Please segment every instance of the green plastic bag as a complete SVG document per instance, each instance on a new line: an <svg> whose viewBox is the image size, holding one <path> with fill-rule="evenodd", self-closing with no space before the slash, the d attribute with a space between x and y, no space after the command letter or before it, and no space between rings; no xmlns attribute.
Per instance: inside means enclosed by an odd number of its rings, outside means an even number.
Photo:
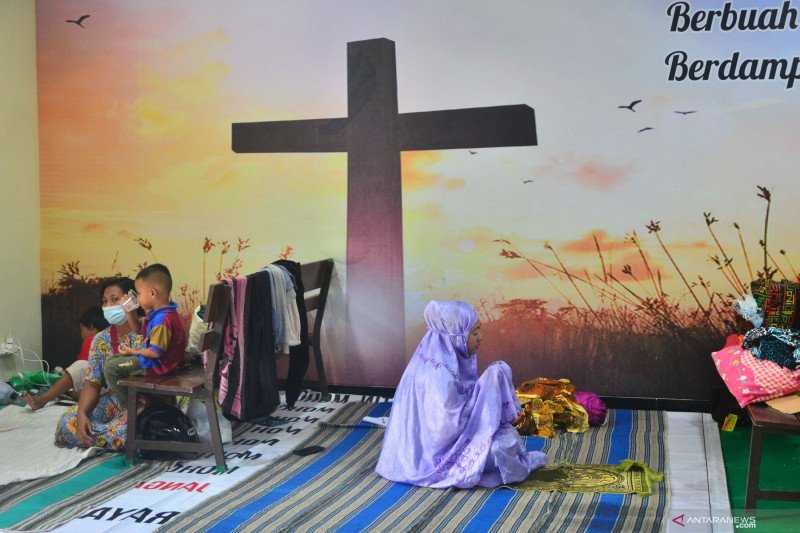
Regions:
<svg viewBox="0 0 800 533"><path fill-rule="evenodd" d="M20 393L48 388L58 381L61 376L55 373L50 373L42 371L29 371L19 373L11 377L8 382L16 391Z"/></svg>

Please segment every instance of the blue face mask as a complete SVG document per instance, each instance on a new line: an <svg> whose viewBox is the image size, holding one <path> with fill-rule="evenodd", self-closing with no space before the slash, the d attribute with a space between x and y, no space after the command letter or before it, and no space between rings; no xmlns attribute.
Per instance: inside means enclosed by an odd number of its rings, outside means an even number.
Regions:
<svg viewBox="0 0 800 533"><path fill-rule="evenodd" d="M112 305L114 306L103 307L103 314L106 320L110 324L118 326L124 324L127 320L126 313L122 305Z"/></svg>

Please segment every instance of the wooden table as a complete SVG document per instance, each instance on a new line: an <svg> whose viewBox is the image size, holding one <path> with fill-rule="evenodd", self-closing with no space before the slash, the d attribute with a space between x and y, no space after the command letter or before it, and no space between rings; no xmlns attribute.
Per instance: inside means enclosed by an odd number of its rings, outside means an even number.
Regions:
<svg viewBox="0 0 800 533"><path fill-rule="evenodd" d="M763 490L759 489L759 469L760 465L763 434L768 432L800 435L800 418L796 415L786 414L761 403L747 406L746 410L752 422L752 428L745 509L756 509L757 499L768 499L800 501L800 491L783 491Z"/></svg>

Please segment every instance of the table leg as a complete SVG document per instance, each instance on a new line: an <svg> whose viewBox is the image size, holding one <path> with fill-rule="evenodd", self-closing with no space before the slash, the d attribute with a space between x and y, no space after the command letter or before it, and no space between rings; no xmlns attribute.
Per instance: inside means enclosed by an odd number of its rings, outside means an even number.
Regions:
<svg viewBox="0 0 800 533"><path fill-rule="evenodd" d="M749 458L748 475L746 496L745 509L755 509L757 502L759 491L758 485L759 483L759 474L763 433L761 428L754 426L752 428Z"/></svg>

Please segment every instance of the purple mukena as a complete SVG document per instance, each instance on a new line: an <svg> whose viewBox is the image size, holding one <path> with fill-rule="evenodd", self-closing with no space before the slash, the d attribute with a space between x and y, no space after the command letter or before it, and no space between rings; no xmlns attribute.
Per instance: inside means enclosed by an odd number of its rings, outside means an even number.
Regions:
<svg viewBox="0 0 800 533"><path fill-rule="evenodd" d="M512 423L521 409L515 395L510 366L503 362L492 363L478 379L477 372L477 355L467 353L467 338L478 319L475 309L467 303L431 301L424 310L428 329L405 371L396 392L376 472L389 480L421 486L439 488L493 487L526 479L530 472L546 463L546 455L540 452L528 452Z"/></svg>

